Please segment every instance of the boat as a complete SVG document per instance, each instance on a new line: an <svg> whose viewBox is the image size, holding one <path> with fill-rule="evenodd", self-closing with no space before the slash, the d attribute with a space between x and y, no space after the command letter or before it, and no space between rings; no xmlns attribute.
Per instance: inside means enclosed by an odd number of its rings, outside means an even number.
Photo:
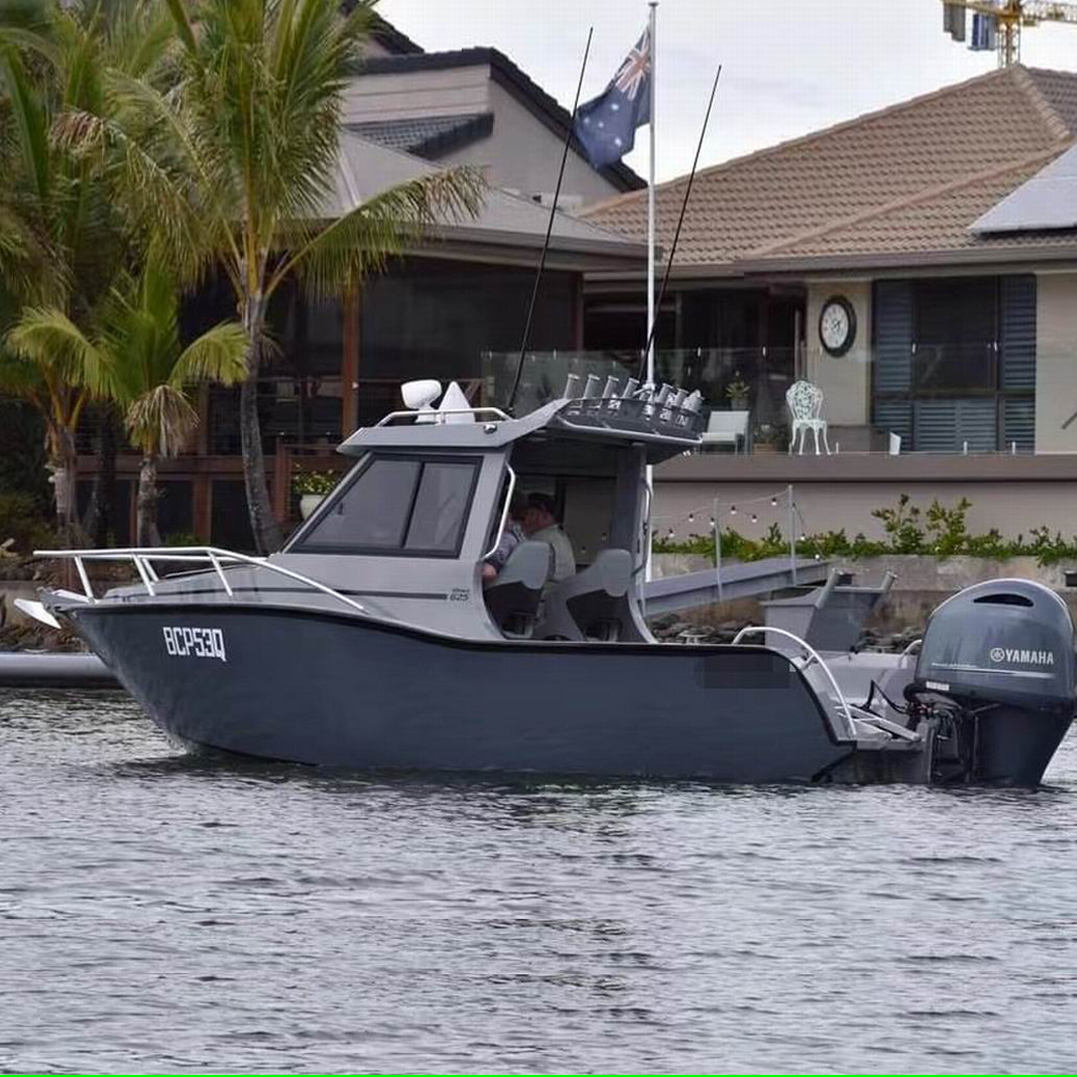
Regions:
<svg viewBox="0 0 1077 1077"><path fill-rule="evenodd" d="M425 380L403 386L405 408L354 432L338 449L354 463L332 492L277 553L262 558L214 547L45 550L38 556L72 560L83 590L47 589L23 608L51 624L69 623L167 735L185 745L271 760L365 770L474 772L751 783L901 782L1036 785L1073 719L1077 698L1073 622L1059 596L1030 580L1001 580L977 585L944 602L931 618L920 648L902 655L822 654L792 632L772 625L747 629L729 646L656 642L641 603L651 499L645 468L699 447L704 411L700 393L591 376L524 416L467 404L459 392ZM518 542L494 580L482 570L506 531L515 494L552 498L575 551L576 571L553 580L551 544L533 537ZM89 566L100 560L128 560L138 580L95 594Z"/></svg>

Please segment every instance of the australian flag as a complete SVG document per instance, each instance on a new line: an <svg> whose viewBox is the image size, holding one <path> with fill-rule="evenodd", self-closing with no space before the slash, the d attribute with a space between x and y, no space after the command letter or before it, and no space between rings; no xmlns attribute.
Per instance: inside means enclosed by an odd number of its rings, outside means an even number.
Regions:
<svg viewBox="0 0 1077 1077"><path fill-rule="evenodd" d="M599 96L580 106L576 114L574 128L576 136L594 168L602 168L617 161L634 148L635 129L650 122L650 88L652 67L650 34L646 29L604 92Z"/></svg>

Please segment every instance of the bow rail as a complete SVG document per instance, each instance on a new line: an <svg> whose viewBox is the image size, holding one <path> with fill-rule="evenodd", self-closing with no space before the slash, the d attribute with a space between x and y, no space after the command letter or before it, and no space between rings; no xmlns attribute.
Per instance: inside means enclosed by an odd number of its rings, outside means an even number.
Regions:
<svg viewBox="0 0 1077 1077"><path fill-rule="evenodd" d="M74 561L87 601L94 603L98 601L86 570L85 561L132 561L149 596L154 598L159 577L152 562L210 565L214 569L227 595L231 598L235 595L223 569L227 565L242 564L269 571L305 585L364 615L369 614L364 606L327 585L295 571L271 562L266 558L248 555L217 547L206 546L202 547L141 547L96 549L34 550L34 556L44 558L68 559Z"/></svg>

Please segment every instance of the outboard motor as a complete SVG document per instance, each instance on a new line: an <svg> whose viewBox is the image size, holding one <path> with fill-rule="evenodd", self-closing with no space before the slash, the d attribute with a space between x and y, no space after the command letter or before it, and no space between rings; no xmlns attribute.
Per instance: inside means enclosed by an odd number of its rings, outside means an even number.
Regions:
<svg viewBox="0 0 1077 1077"><path fill-rule="evenodd" d="M1028 580L1004 579L982 583L965 589L939 606L929 619L913 682L905 689L913 718L937 720L933 775L936 781L1036 786L1074 717L1077 706L1077 665L1073 623L1064 601L1049 588Z"/></svg>

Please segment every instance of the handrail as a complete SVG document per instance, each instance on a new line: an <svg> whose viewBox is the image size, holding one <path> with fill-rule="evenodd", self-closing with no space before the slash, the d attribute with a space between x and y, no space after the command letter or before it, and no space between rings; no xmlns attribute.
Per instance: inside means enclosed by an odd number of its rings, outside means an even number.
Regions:
<svg viewBox="0 0 1077 1077"><path fill-rule="evenodd" d="M643 547L643 556L639 565L634 568L633 575L634 577L648 565L648 551L653 540L652 535L652 525L653 491L650 485L645 481L640 485L646 498L646 511L641 514L640 522L646 534L645 543Z"/></svg>
<svg viewBox="0 0 1077 1077"><path fill-rule="evenodd" d="M384 416L375 426L380 427L388 425L395 419L424 417L431 424L436 424L442 421L438 418L453 415L468 415L477 416L481 414L493 414L498 421L510 421L511 417L499 408L490 406L472 408L440 410L432 408L425 410L403 410L391 412Z"/></svg>
<svg viewBox="0 0 1077 1077"><path fill-rule="evenodd" d="M224 573L224 564L244 564L270 571L301 583L332 598L364 615L369 615L365 607L325 584L292 570L271 562L266 558L255 557L221 548L207 546L203 547L135 547L108 549L34 550L34 557L74 559L88 602L97 602L83 562L88 560L107 561L132 560L150 597L156 597L155 583L159 581L150 561L182 563L208 563L215 571L227 595L234 598L234 592Z"/></svg>
<svg viewBox="0 0 1077 1077"><path fill-rule="evenodd" d="M760 633L774 633L789 639L801 646L808 653L812 660L818 662L836 695L847 722L850 733L855 737L855 726L850 708L839 685L832 672L817 651L803 639L785 629L769 626L748 626L739 631L731 643L737 646L745 635Z"/></svg>
<svg viewBox="0 0 1077 1077"><path fill-rule="evenodd" d="M506 491L504 505L496 538L490 550L483 554L481 560L485 561L495 553L503 535L517 481L516 473L510 465L505 465L510 477L509 487Z"/></svg>

